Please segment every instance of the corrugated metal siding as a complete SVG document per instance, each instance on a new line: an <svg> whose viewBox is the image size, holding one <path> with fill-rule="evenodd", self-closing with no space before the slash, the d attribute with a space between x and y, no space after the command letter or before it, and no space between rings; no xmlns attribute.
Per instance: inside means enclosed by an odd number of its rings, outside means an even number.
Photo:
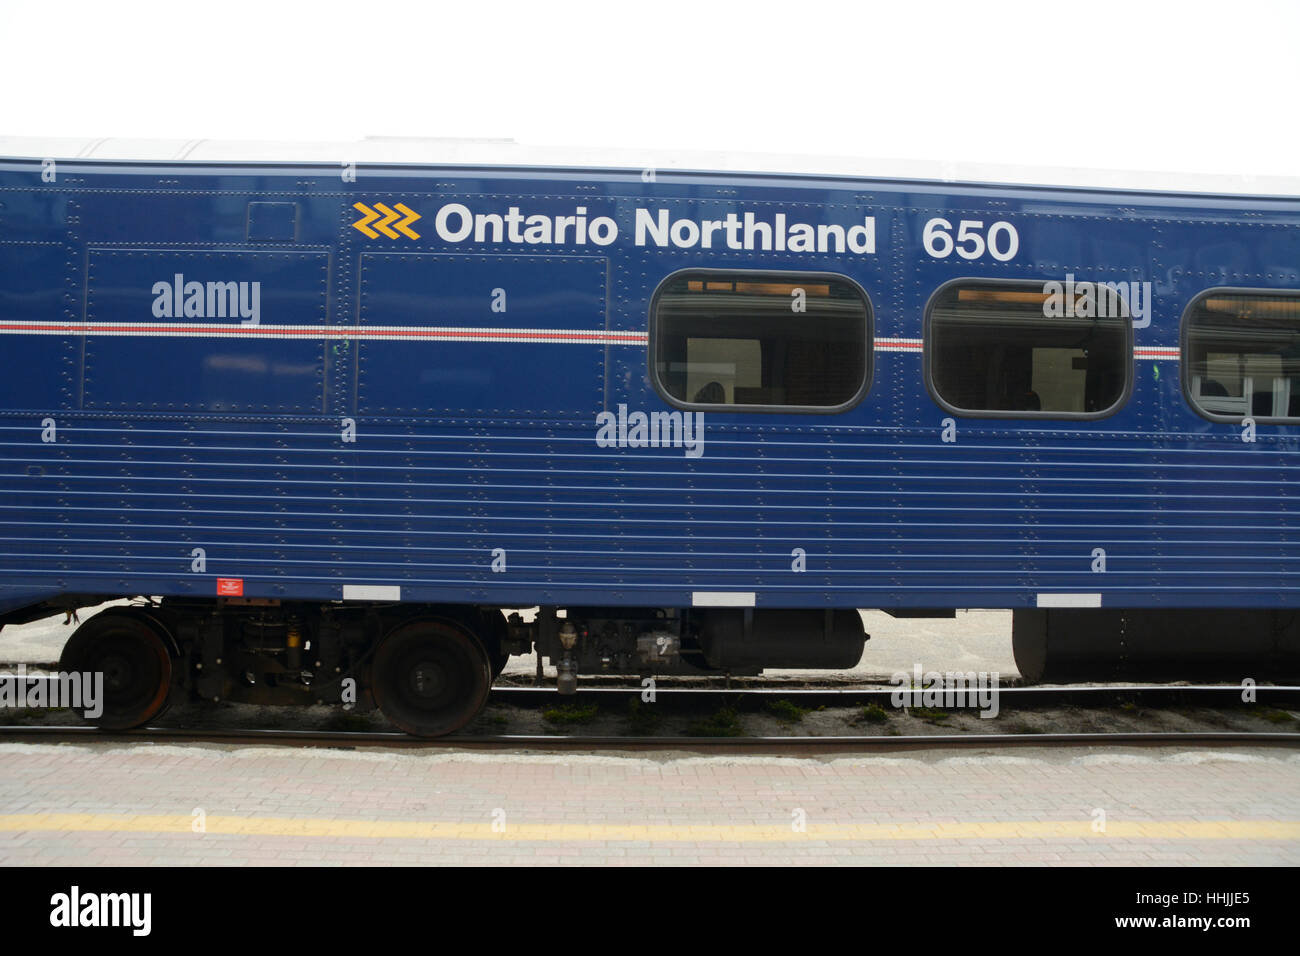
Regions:
<svg viewBox="0 0 1300 956"><path fill-rule="evenodd" d="M394 374L400 366L358 368L356 329L362 251L378 251L351 228L353 194L312 178L195 170L167 185L152 170L71 170L60 192L34 193L28 167L0 163L0 263L50 276L5 298L0 322L43 314L71 324L87 320L84 286L89 246L248 249L241 217L249 200L288 197L302 205L298 242L274 248L329 250L327 338L316 399L327 412L294 418L212 415L160 401L134 415L96 402L85 386L91 335L0 335L5 397L31 406L0 413L0 605L15 606L48 591L214 595L216 577L242 578L246 595L339 599L345 584L401 585L402 600L690 605L692 591L756 591L759 606L1032 607L1040 593L1103 593L1105 605L1294 606L1298 595L1294 482L1298 428L1261 425L1256 444L1242 443L1238 426L1205 422L1185 407L1173 354L1182 305L1209 285L1300 286L1300 209L1277 200L1196 205L1171 197L1134 210L1131 199L985 189L768 185L727 190L700 180L593 180L590 191L484 171L368 182L364 195L402 195L421 209L452 195L606 208L625 225L636 197L702 216L741 202L747 208L871 210L877 218L879 254L869 260L607 247L603 331L634 337L516 350L499 411L457 415L431 396L427 415L380 418L358 414L358 382ZM665 409L647 383L643 334L650 295L663 276L686 266L840 271L871 295L877 344L873 389L861 405L841 416L707 414L704 458L675 449L605 449L595 446L595 413L621 403L645 411ZM1100 422L957 421L957 442L941 441L944 414L926 394L916 342L925 300L942 281L958 276L1052 277L1067 270L1154 281L1159 304L1151 327L1138 332L1133 396L1120 414ZM1026 257L1011 264L931 262L919 251L919 224L934 213L1021 222ZM594 404L557 415L528 373L534 354L555 374L594 384L573 392ZM115 373L147 391L170 352L151 341L150 361L132 367L129 343L115 354ZM492 344L454 341L396 347L463 349L466 367L490 359ZM34 267L14 251L58 249ZM339 423L356 418L357 442L343 442ZM40 441L45 417L57 420L57 442ZM192 548L206 550L206 571L191 572ZM806 551L807 571L792 571L794 548ZM506 571L492 571L493 549L505 549ZM1093 572L1096 548L1105 549L1105 573Z"/></svg>

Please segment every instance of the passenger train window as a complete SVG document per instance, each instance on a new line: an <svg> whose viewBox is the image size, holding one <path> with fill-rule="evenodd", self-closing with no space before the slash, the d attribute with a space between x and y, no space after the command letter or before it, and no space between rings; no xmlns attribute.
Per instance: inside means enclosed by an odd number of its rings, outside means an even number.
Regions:
<svg viewBox="0 0 1300 956"><path fill-rule="evenodd" d="M651 307L650 348L654 386L667 401L681 407L758 411L839 412L855 404L868 389L872 359L871 309L865 293L847 277L823 273L796 274L693 270L672 275L657 288Z"/></svg>
<svg viewBox="0 0 1300 956"><path fill-rule="evenodd" d="M1189 403L1201 415L1212 420L1240 420L1249 416L1261 422L1300 422L1300 293L1227 290L1212 290L1196 297L1184 314L1184 387Z"/></svg>
<svg viewBox="0 0 1300 956"><path fill-rule="evenodd" d="M1072 310L1048 310L1044 282L959 280L943 285L930 299L925 315L924 356L926 382L937 403L956 414L978 417L1100 418L1117 411L1129 392L1132 364L1130 321L1113 313L1109 317L1075 316Z"/></svg>

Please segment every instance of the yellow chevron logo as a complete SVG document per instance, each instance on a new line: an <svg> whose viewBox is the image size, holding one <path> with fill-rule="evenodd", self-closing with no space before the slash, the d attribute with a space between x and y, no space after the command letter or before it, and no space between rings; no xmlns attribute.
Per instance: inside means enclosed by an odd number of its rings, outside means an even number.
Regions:
<svg viewBox="0 0 1300 956"><path fill-rule="evenodd" d="M381 233L391 239L399 239L401 235L414 240L420 239L420 235L408 226L423 217L402 203L396 203L391 208L383 203L375 203L373 209L365 204L358 202L352 205L363 217L352 225L370 239L379 238Z"/></svg>

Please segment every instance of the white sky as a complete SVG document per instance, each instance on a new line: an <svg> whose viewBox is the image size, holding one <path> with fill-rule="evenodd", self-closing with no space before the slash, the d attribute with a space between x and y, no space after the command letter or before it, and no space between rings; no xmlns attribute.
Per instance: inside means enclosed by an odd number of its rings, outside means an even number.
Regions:
<svg viewBox="0 0 1300 956"><path fill-rule="evenodd" d="M1053 7L1045 2L891 0L883 4L813 0L711 4L700 0L641 3L487 2L251 2L4 2L0 22L0 135L301 140L353 140L367 135L512 138L531 145L727 150L1190 172L1293 176L1300 173L1300 1L1234 0L1230 3L1103 0Z"/></svg>

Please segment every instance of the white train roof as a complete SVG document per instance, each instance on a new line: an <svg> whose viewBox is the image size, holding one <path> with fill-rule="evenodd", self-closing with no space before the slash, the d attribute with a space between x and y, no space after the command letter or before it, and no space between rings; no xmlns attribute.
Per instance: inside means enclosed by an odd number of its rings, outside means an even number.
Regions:
<svg viewBox="0 0 1300 956"><path fill-rule="evenodd" d="M0 137L0 157L9 158L212 164L229 163L340 163L412 165L681 170L685 171L914 180L937 182L992 183L1155 192L1186 192L1237 195L1300 197L1300 176L1255 176L1004 165L918 160L730 152L580 148L523 145L507 139L442 139L370 137L351 142L290 142L215 140Z"/></svg>

